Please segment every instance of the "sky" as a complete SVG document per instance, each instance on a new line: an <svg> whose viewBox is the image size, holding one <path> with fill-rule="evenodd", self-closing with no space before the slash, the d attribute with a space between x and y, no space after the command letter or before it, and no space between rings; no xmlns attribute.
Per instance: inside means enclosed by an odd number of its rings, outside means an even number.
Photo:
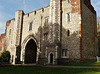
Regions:
<svg viewBox="0 0 100 74"><path fill-rule="evenodd" d="M46 6L49 5L49 0L0 0L0 34L5 33L6 24L6 20L7 21L15 17L15 14L16 10L22 10L25 12L23 13L28 13L35 10ZM93 6L97 12L97 16L99 16L100 18L100 13L99 15L100 11L100 0L91 0L91 2Z"/></svg>

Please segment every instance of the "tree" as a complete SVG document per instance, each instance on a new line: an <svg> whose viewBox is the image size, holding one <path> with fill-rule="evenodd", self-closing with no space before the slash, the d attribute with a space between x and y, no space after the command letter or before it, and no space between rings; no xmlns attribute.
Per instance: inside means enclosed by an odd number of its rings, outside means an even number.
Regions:
<svg viewBox="0 0 100 74"><path fill-rule="evenodd" d="M2 61L2 59L0 55L0 64Z"/></svg>
<svg viewBox="0 0 100 74"><path fill-rule="evenodd" d="M9 51L5 51L1 54L2 62L6 62L9 63L10 59L11 55L10 57L10 52Z"/></svg>

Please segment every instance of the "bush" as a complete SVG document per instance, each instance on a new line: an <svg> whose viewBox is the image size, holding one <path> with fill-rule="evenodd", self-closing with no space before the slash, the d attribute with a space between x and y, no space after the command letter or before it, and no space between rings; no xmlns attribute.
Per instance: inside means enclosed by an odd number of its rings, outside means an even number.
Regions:
<svg viewBox="0 0 100 74"><path fill-rule="evenodd" d="M2 62L6 62L9 63L10 59L11 55L10 57L10 52L8 51L4 51L1 55Z"/></svg>
<svg viewBox="0 0 100 74"><path fill-rule="evenodd" d="M2 61L2 57L0 55L0 65Z"/></svg>

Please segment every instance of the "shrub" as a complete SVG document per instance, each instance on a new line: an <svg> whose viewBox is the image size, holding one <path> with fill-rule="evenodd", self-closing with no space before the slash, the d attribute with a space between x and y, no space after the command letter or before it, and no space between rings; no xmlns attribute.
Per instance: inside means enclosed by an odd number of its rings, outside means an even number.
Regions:
<svg viewBox="0 0 100 74"><path fill-rule="evenodd" d="M11 55L10 57L10 52L8 51L4 51L1 55L2 62L6 62L9 63L10 59Z"/></svg>
<svg viewBox="0 0 100 74"><path fill-rule="evenodd" d="M2 57L0 55L0 64L2 61Z"/></svg>

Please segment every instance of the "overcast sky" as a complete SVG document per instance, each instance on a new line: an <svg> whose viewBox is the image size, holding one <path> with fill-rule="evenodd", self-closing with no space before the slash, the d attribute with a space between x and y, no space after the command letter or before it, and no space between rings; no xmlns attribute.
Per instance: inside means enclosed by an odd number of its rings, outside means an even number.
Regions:
<svg viewBox="0 0 100 74"><path fill-rule="evenodd" d="M18 10L22 10L26 13L28 13L35 10L46 6L49 5L49 0L0 0L0 34L5 33L5 29L6 21L11 19L15 17L15 11ZM100 16L99 12L100 14L100 0L91 0L91 2L97 12L97 16Z"/></svg>

